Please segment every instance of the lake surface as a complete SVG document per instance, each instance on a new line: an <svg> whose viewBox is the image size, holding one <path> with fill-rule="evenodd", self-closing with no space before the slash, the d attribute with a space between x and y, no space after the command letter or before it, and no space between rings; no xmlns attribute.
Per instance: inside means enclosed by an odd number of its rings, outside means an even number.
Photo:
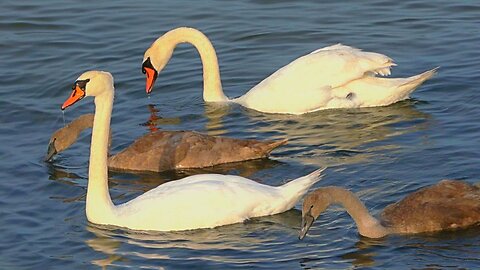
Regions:
<svg viewBox="0 0 480 270"><path fill-rule="evenodd" d="M89 152L90 132L84 132L76 144L50 164L42 162L51 133L79 115L94 111L91 98L61 113L60 106L70 93L70 86L80 74L89 69L109 70L115 77L116 95L112 124L114 153L150 130L146 124L154 107L157 111L157 128L169 130L191 130L239 138L288 139L289 143L274 151L271 159L232 164L199 170L138 175L122 173L110 173L110 192L115 203L124 202L164 182L195 174L209 172L242 175L270 185L279 185L322 166L330 167L316 187L339 185L355 192L374 214L413 191L446 178L462 179L472 183L478 182L480 173L480 74L480 3L476 1L419 1L370 0L347 3L340 1L192 1L16 1L6 0L0 11L0 82L0 269L313 269L375 268L380 269L472 269L480 267L480 231L478 227L461 231L428 235L392 236L377 241L360 237L350 217L339 207L332 207L319 218L303 241L297 239L301 216L300 204L286 213L219 228L184 232L145 234L90 224L85 218L85 198ZM153 94L147 99L141 67L143 53L156 38L171 29L180 26L196 27L206 33L217 49L225 93L231 97L239 96L280 67L313 50L339 42L392 57L398 65L393 70L393 76L410 76L440 65L439 74L419 88L410 99L387 107L351 110L328 110L301 116L266 115L236 106L217 108L202 102L201 60L192 46L180 45L166 69L159 76Z"/></svg>

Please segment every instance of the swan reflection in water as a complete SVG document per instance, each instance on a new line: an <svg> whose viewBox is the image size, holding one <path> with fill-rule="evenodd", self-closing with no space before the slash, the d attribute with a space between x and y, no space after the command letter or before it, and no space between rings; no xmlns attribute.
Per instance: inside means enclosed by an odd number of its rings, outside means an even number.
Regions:
<svg viewBox="0 0 480 270"><path fill-rule="evenodd" d="M446 251L450 251L456 254L464 254L464 259L469 260L472 251L472 247L477 247L480 239L479 231L480 225L457 231L446 231L434 233L427 233L412 235L401 235L380 239L373 239L362 237L354 245L354 250L343 255L340 257L347 260L356 267L366 267L379 266L375 259L377 256L381 262L383 260L379 257L388 256L395 250L402 249L402 253L410 253L412 256L420 259L424 254L431 254L432 258L436 257L443 258ZM438 268L448 268L456 264L452 261L452 265L437 265ZM456 258L453 260L461 263L463 258Z"/></svg>
<svg viewBox="0 0 480 270"><path fill-rule="evenodd" d="M206 127L208 134L227 133L231 128L234 134L240 133L242 137L262 136L261 139L270 139L275 140L288 139L288 143L280 148L273 151L273 156L281 160L291 160L317 166L335 166L363 162L373 157L379 152L387 150L398 150L402 148L398 141L388 140L409 133L420 131L428 127L430 115L417 110L414 105L419 101L407 100L389 106L383 107L352 109L342 109L326 110L299 116L276 114L265 114L233 105L223 106L205 104L205 116L208 120Z"/></svg>
<svg viewBox="0 0 480 270"><path fill-rule="evenodd" d="M277 259L274 251L280 246L294 250L289 260L297 260L301 269L330 268L324 264L326 258L337 257L339 265L350 264L355 267L367 267L378 266L376 258L390 254L392 249L403 248L405 252L420 253L431 253L434 257L439 251L447 249L467 251L469 247L464 244L454 244L460 238L470 239L473 245L478 239L478 227L455 233L447 232L433 235L427 234L408 236L396 236L380 239L373 239L361 237L356 242L351 240L359 235L345 235L339 238L337 243L326 242L322 244L309 244L317 247L304 249L305 242L299 242L296 236L297 230L300 225L301 212L295 209L277 215L253 219L243 224L234 224L211 229L205 229L177 232L143 232L133 231L107 226L88 224L85 228L92 233L91 238L85 241L88 246L98 253L92 263L106 269L110 265L120 265L141 258L145 268L149 265L159 268L163 264L176 265L187 260L217 263L240 263L249 260L253 261L257 264L270 263ZM353 242L352 246L345 246L345 242ZM286 235L279 239L278 235Z"/></svg>
<svg viewBox="0 0 480 270"><path fill-rule="evenodd" d="M174 265L185 260L202 261L209 261L215 263L245 261L245 254L249 254L259 263L268 263L275 259L272 250L272 245L291 245L298 241L295 236L300 225L301 211L293 209L280 214L252 219L245 222L208 229L172 232L148 232L136 231L110 226L104 226L89 223L85 228L92 233L92 238L85 241L90 248L106 257L99 259L92 260L92 264L98 265L106 269L108 265L117 265L140 258L149 260L141 260L146 264L158 267L164 264ZM278 243L286 240L277 238L277 234L290 235L291 243Z"/></svg>
<svg viewBox="0 0 480 270"><path fill-rule="evenodd" d="M177 125L181 123L181 119L179 117L167 118L160 116L157 114L161 111L157 108L156 109L154 104L149 104L148 103L147 108L150 113L148 120L144 123L139 124L142 126L146 126L150 132L155 132L159 130L159 126L162 125Z"/></svg>
<svg viewBox="0 0 480 270"><path fill-rule="evenodd" d="M372 239L353 234L348 233L338 237L338 245L332 242L331 234L325 238L321 237L305 245L315 247L313 250L309 249L307 255L299 256L299 266L303 269L309 269L352 268L347 266L350 264L355 268L375 267L380 268L388 268L388 263L383 265L378 263L386 263L385 257L390 258L392 253L401 250L404 256L410 256L420 259L428 253L433 258L438 256L439 261L450 251L454 254L464 254L464 258L452 257L451 265L436 265L439 269L450 268L453 266L462 264L462 259L471 260L472 248L480 247L479 244L480 237L479 232L480 226L475 226L464 230L456 231L447 231L435 233L429 233L410 235L399 235L378 239ZM332 266L332 261L327 258L336 258L338 265ZM320 248L323 244L326 248ZM359 239L355 242L353 239Z"/></svg>
<svg viewBox="0 0 480 270"><path fill-rule="evenodd" d="M273 216L257 218L242 224L234 224L211 229L206 229L178 232L137 232L113 227L89 224L85 228L92 233L92 237L84 242L92 249L98 253L92 263L106 269L110 265L121 265L137 258L146 259L143 263L158 267L165 264L173 265L185 260L198 260L201 255L201 260L219 263L231 263L240 262L251 259L257 264L268 263L276 259L274 250L278 245L289 246L293 249L298 248L297 238L295 236L296 230L300 225L301 212L295 209ZM377 254L375 249L386 245L385 240L362 239L354 245L354 252L350 248L348 253L339 256L355 266L372 266L376 264L374 258ZM301 268L308 269L317 263L321 263L324 258L312 254L312 258L302 256L300 251L296 256ZM278 234L291 235L286 239L278 239ZM281 242L291 238L292 242ZM319 254L322 250L313 250ZM342 253L346 250L338 250ZM191 254L203 254L194 256Z"/></svg>
<svg viewBox="0 0 480 270"><path fill-rule="evenodd" d="M428 128L430 115L417 110L415 106L420 101L412 100L407 100L389 106L369 108L325 110L303 115L264 114L233 104L228 105L204 103L204 116L206 120L203 133L216 136L230 136L239 138L281 140L288 139L287 144L273 151L271 156L279 161L292 162L299 162L310 165L331 167L368 161L380 153L386 151L401 151L401 146L397 137ZM189 126L196 122L203 122L198 119L191 119L187 116L180 116L183 124Z"/></svg>
<svg viewBox="0 0 480 270"><path fill-rule="evenodd" d="M249 178L258 182L262 182L257 174L261 171L273 169L283 163L267 158L263 159L259 159L241 162L222 164L206 168L182 170L175 170L158 173L149 172L141 173L132 173L115 171L113 170L109 172L109 187L112 194L112 199L117 200L123 200L123 198L133 198L163 183L202 173L233 174ZM74 196L59 195L53 198L61 200L65 202L81 201L85 199L86 194L87 174L87 165L81 175L70 172L73 168L68 166L53 164L55 163L46 163L51 180L64 184L72 186L82 186L81 193ZM278 183L271 183L277 185Z"/></svg>

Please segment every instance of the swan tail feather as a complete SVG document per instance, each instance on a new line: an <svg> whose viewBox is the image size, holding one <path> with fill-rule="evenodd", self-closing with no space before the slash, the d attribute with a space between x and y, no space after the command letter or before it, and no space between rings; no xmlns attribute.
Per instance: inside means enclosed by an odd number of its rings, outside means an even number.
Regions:
<svg viewBox="0 0 480 270"><path fill-rule="evenodd" d="M429 79L436 74L437 71L439 67L435 68L427 71L417 75L407 78L403 79L404 81L399 84L396 88L396 92L400 94L399 95L403 96L403 99L408 98L411 93L419 86L424 82Z"/></svg>
<svg viewBox="0 0 480 270"><path fill-rule="evenodd" d="M436 71L441 67L437 67L430 70L426 71L422 73L411 77L406 80L409 80L400 85L400 87L403 86L410 85L414 85L414 87L416 87L423 83L425 81L429 79L434 75L438 72Z"/></svg>
<svg viewBox="0 0 480 270"><path fill-rule="evenodd" d="M272 150L273 151L276 148L287 143L288 140L286 139L278 141L272 141L271 143L265 144L261 146L263 154L266 156L270 154Z"/></svg>
<svg viewBox="0 0 480 270"><path fill-rule="evenodd" d="M401 84L399 87L404 87L408 86L410 89L410 87L414 89L424 82L425 81L429 79L436 74L439 67L436 67L436 68L429 70L418 75L417 75L407 78L407 81Z"/></svg>
<svg viewBox="0 0 480 270"><path fill-rule="evenodd" d="M317 182L322 179L322 173L327 167L318 169L307 175L300 177L289 182L279 187L280 190L287 200L290 200L293 205L304 195L308 192L309 188Z"/></svg>

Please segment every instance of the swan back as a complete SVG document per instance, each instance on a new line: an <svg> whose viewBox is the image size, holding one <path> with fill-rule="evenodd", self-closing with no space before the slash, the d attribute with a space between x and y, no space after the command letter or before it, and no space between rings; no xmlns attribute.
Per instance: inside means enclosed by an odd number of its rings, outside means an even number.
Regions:
<svg viewBox="0 0 480 270"><path fill-rule="evenodd" d="M300 114L330 107L356 107L360 105L347 98L347 93L337 93L331 90L363 77L368 73L390 74L390 67L394 65L392 59L379 53L365 52L352 47L341 45L335 45L314 51L295 60L280 69L265 79L240 98L233 100L243 105L263 112Z"/></svg>
<svg viewBox="0 0 480 270"><path fill-rule="evenodd" d="M216 136L210 136L195 132L187 131L159 131L146 134L138 139L128 147L110 158L109 163L109 168L124 170L147 171L162 171L175 169L196 168L207 167L225 163L242 161L267 157L271 150L279 146L286 143L286 141L267 141L245 140Z"/></svg>
<svg viewBox="0 0 480 270"><path fill-rule="evenodd" d="M480 188L474 186L462 181L450 180L444 180L435 185L423 188L414 193L409 195L402 200L386 207L382 214L382 222L389 226L397 232L402 233L412 233L429 232L460 228L469 226L480 223Z"/></svg>
<svg viewBox="0 0 480 270"><path fill-rule="evenodd" d="M291 209L303 195L292 191L297 190L304 190L320 179L321 170L317 170L309 175L295 179L281 187L274 187L262 184L240 176L212 174L204 174L187 177L180 180L168 182L139 196L133 200L118 206L117 211L119 226L128 227L134 229L166 231L171 230L182 230L202 228L210 228L223 225L241 222L250 218L276 214Z"/></svg>

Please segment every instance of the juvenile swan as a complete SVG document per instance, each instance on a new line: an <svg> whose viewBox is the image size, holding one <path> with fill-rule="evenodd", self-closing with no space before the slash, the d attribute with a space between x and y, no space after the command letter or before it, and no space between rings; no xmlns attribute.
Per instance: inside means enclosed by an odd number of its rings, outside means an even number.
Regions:
<svg viewBox="0 0 480 270"><path fill-rule="evenodd" d="M246 140L206 135L190 131L158 131L142 136L126 148L114 155L108 157L108 167L115 170L140 171L148 171L157 172L176 169L199 168L212 166L225 163L256 159L267 157L273 149L286 143L286 140L280 141L268 141ZM45 160L49 161L57 154L65 150L75 142L82 131L93 126L93 114L84 114L53 133L50 139L47 155Z"/></svg>
<svg viewBox="0 0 480 270"><path fill-rule="evenodd" d="M443 180L436 184L423 188L409 195L402 200L386 207L381 215L381 221L370 215L363 203L351 192L339 187L330 187L320 188L308 194L305 198L302 209L302 228L298 238L303 239L312 224L322 212L326 210L330 204L340 204L345 208L356 224L360 235L371 238L379 238L391 234L400 234L430 232L463 228L480 223L480 189L465 182L453 180Z"/></svg>
<svg viewBox="0 0 480 270"><path fill-rule="evenodd" d="M96 224L113 225L138 230L150 230L161 231L184 230L202 228L208 228L240 222L250 218L280 213L292 208L304 194L308 191L309 187L319 180L323 170L317 170L308 175L298 178L278 187L264 185L240 176L212 174L202 174L188 177L163 184L125 203L118 205L114 205L109 195L107 161L109 133L114 94L113 78L110 73L101 71L86 71L75 82L71 96L62 104L62 110L68 107L87 96L93 96L95 104L95 113L92 133L86 202L86 216L89 221Z"/></svg>
<svg viewBox="0 0 480 270"><path fill-rule="evenodd" d="M146 74L146 88L147 94L151 92L158 74L167 64L176 46L180 43L191 43L199 52L203 66L203 78L204 84L203 97L206 102L234 102L251 109L267 113L301 114L324 109L384 106L409 98L410 94L422 83L434 75L436 68L418 75L406 78L389 78L376 77L390 75L390 68L395 65L392 59L382 54L370 52L364 52L359 49L339 44L319 49L292 61L269 76L251 89L244 95L238 98L230 99L226 97L222 89L219 66L215 49L207 37L197 29L182 27L169 31L157 39L144 53L142 72Z"/></svg>

